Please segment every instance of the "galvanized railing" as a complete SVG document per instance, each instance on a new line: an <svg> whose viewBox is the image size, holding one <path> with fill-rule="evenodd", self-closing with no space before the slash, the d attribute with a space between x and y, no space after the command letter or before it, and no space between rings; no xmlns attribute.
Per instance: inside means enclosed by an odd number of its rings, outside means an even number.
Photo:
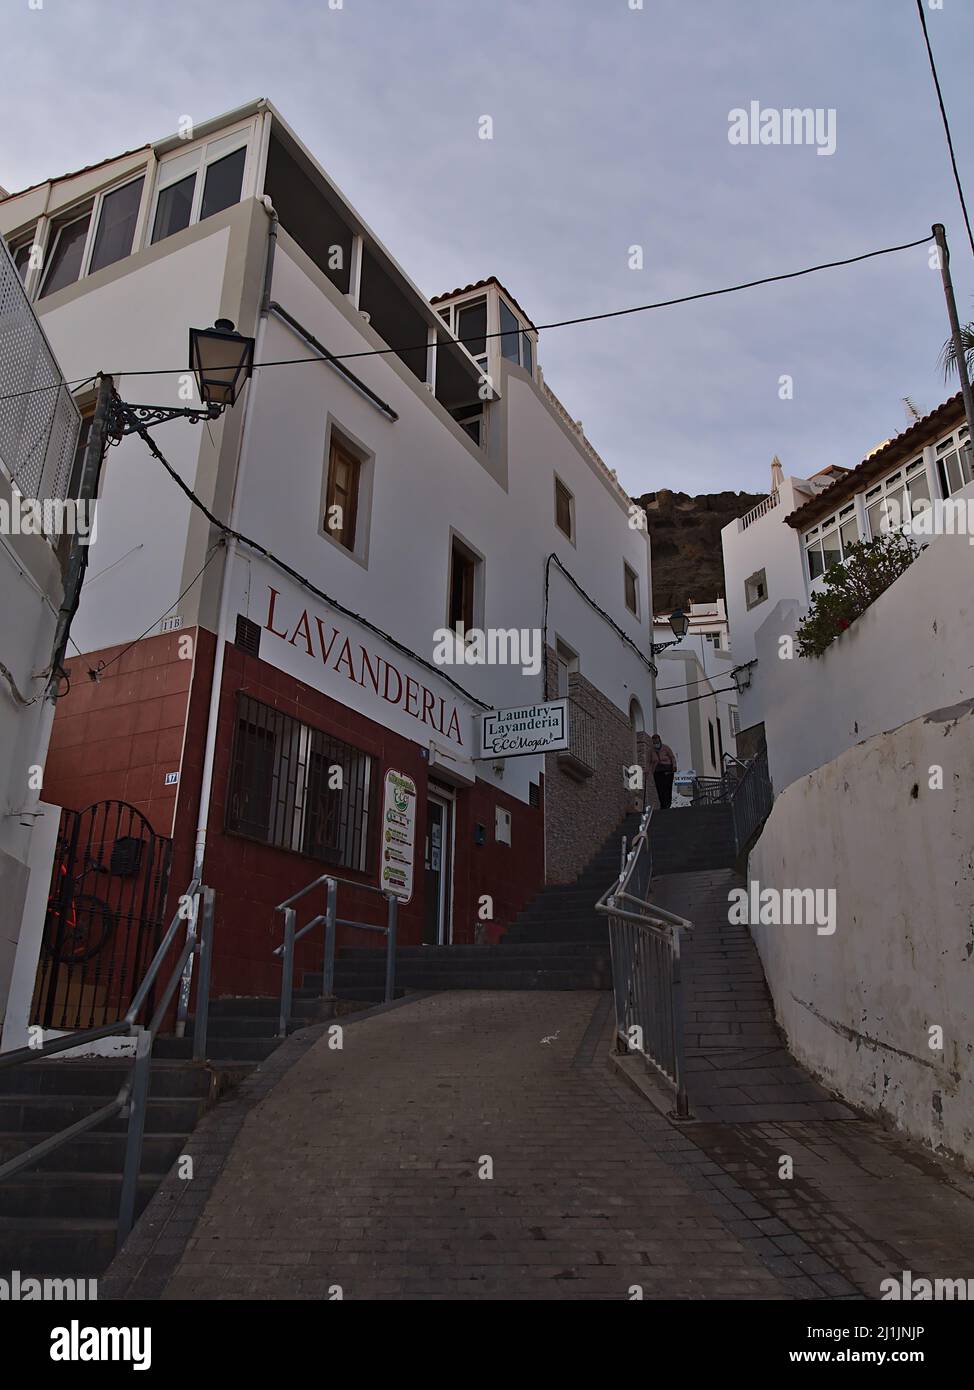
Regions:
<svg viewBox="0 0 974 1390"><path fill-rule="evenodd" d="M394 996L395 978L398 898L370 885L323 874L291 896L274 910L284 914L284 940L273 953L283 957L281 1000L278 1036L287 1036L293 1001L295 944L320 924L324 924L324 935L322 996L329 999L333 993L337 926L343 926L381 934L386 937L385 1002L390 1002ZM337 890L340 883L387 899L386 924L369 923L337 917ZM323 885L325 890L325 911L314 916L299 930L296 925L296 903L307 894Z"/></svg>
<svg viewBox="0 0 974 1390"><path fill-rule="evenodd" d="M690 1113L686 1088L681 961L681 934L693 924L648 901L652 875L650 828L652 807L644 813L637 836L626 854L618 880L596 904L596 911L608 918L614 994L617 1051L640 1053L650 1066L675 1093L677 1118L687 1118Z"/></svg>
<svg viewBox="0 0 974 1390"><path fill-rule="evenodd" d="M731 809L736 851L740 853L769 814L773 803L773 791L769 769L767 749L765 748L749 760L727 798Z"/></svg>
<svg viewBox="0 0 974 1390"><path fill-rule="evenodd" d="M179 906L126 1013L118 1022L65 1034L45 1043L0 1054L0 1070L30 1063L113 1036L134 1036L137 1048L119 1060L132 1060L132 1070L115 1098L97 1110L0 1165L0 1181L17 1174L106 1121L121 1115L127 1119L126 1144L117 1226L117 1248L123 1244L133 1225L142 1153L153 1043L178 986L181 993L177 1010L177 1032L183 1033L187 1019L194 958L199 957L193 1051L194 1060L203 1060L206 1054L209 984L213 931L214 891L194 880L180 899ZM137 1021L184 923L186 938L164 988L158 996L154 1012L148 1024Z"/></svg>

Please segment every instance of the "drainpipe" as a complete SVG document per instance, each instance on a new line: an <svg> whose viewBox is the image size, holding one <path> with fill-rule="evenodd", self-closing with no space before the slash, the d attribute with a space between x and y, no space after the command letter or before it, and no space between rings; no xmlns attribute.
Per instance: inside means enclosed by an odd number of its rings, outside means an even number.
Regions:
<svg viewBox="0 0 974 1390"><path fill-rule="evenodd" d="M226 553L223 572L204 754L198 818L195 843L193 877L201 880L205 853L215 757L227 631L232 593L231 576L238 545L232 537L226 537ZM254 360L259 363L269 310L273 265L277 239L278 218L268 195L260 198L269 218L267 255L255 342ZM247 458L256 382L252 380L247 393L229 521L230 530L237 530L244 466Z"/></svg>

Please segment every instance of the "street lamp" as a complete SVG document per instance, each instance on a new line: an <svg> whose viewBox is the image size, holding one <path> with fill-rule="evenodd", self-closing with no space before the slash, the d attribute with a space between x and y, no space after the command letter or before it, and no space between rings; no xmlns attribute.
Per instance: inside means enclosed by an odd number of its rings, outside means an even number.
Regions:
<svg viewBox="0 0 974 1390"><path fill-rule="evenodd" d="M669 624L674 634L674 640L661 643L651 643L651 654L655 654L675 645L685 637L689 627L689 619L682 609L676 609L669 617Z"/></svg>
<svg viewBox="0 0 974 1390"><path fill-rule="evenodd" d="M234 404L244 381L252 375L255 341L236 332L232 321L221 318L216 320L212 329L190 329L190 365L197 379L200 398L207 406L223 408Z"/></svg>
<svg viewBox="0 0 974 1390"><path fill-rule="evenodd" d="M757 663L756 659L741 665L734 668L730 673L734 681L737 693L740 694L750 687L751 683L752 673L751 668Z"/></svg>
<svg viewBox="0 0 974 1390"><path fill-rule="evenodd" d="M237 333L231 320L218 319L211 329L189 329L189 368L196 378L203 408L153 406L123 402L115 393L113 397L107 433L111 441L118 442L124 435L143 432L149 427L181 417L195 423L218 419L227 407L235 404L244 382L252 375L255 339Z"/></svg>

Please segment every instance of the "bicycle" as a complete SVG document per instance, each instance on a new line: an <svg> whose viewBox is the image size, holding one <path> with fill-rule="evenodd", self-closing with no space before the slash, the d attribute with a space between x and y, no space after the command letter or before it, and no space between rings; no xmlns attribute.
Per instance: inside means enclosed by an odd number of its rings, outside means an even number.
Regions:
<svg viewBox="0 0 974 1390"><path fill-rule="evenodd" d="M98 872L111 872L105 866L89 856L83 869L73 880L73 888L65 903L63 896L63 882L61 894L53 891L48 900L44 932L44 946L47 954L68 965L83 963L96 955L107 944L117 927L117 916L105 901L90 893L76 891L91 870ZM63 861L58 869L61 880L68 879L68 870Z"/></svg>

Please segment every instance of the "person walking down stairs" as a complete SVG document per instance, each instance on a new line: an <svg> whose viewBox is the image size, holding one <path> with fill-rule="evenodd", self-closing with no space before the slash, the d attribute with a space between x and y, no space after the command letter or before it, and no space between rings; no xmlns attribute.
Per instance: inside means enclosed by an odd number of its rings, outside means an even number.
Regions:
<svg viewBox="0 0 974 1390"><path fill-rule="evenodd" d="M661 809L667 809L671 807L674 776L678 770L677 761L672 749L663 743L659 734L654 734L651 741L650 768L656 787Z"/></svg>

